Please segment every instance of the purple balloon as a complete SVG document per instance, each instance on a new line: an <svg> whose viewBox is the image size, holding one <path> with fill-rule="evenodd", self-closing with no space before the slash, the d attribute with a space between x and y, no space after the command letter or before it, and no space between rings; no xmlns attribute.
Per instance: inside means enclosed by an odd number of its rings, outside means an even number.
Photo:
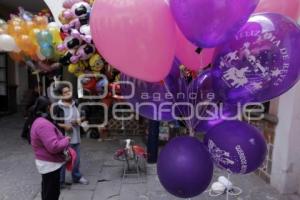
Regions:
<svg viewBox="0 0 300 200"><path fill-rule="evenodd" d="M208 118L206 119L200 120L195 130L197 132L207 133L209 130L221 123L227 120L235 120L239 119L240 115L239 111L239 107L236 105L221 104L217 106L217 110L216 107L209 107L206 111L202 117Z"/></svg>
<svg viewBox="0 0 300 200"><path fill-rule="evenodd" d="M172 139L162 150L160 154L158 159L157 170L159 179L164 188L170 193L178 197L185 198L190 198L196 196L200 194L207 188L210 183L212 179L213 171L213 164L209 154L206 148L200 141L192 137L185 136Z"/></svg>
<svg viewBox="0 0 300 200"><path fill-rule="evenodd" d="M201 73L189 84L187 96L187 102L191 103L193 106L193 111L189 111L189 113L194 112L194 116L191 120L187 121L188 126L190 126L190 129L194 130L197 126L203 119L202 118L206 116L208 111L212 108L218 103L218 98L216 93L214 92L211 72L210 70L206 70Z"/></svg>
<svg viewBox="0 0 300 200"><path fill-rule="evenodd" d="M200 47L204 48L215 47L223 43L234 36L234 35L247 21L251 14L255 9L259 1L260 0L170 0L170 6L174 17L179 27L188 40Z"/></svg>
<svg viewBox="0 0 300 200"><path fill-rule="evenodd" d="M170 73L163 82L156 83L144 81L130 77L124 74L121 75L121 80L128 82L133 83L133 88L127 83L121 84L121 92L123 96L129 96L133 93L133 97L125 100L132 104L136 112L142 116L146 118L154 120L169 121L173 120L172 112L172 106L174 102L174 97L178 90L176 81L180 81L180 77L179 66L180 65L179 61L175 59ZM159 106L164 103L169 103L161 107L165 110L169 110L171 112L162 111L164 112L159 112Z"/></svg>
<svg viewBox="0 0 300 200"><path fill-rule="evenodd" d="M223 101L228 103L264 102L281 95L295 85L299 79L300 69L300 60L298 47L300 46L300 29L298 25L290 19L282 15L271 13L264 13L253 15L241 30L235 36L232 40L221 46L216 49L215 58L212 71L213 73L214 87Z"/></svg>
<svg viewBox="0 0 300 200"><path fill-rule="evenodd" d="M266 157L267 149L266 143L262 134L254 127L244 122L238 121L225 121L210 130L205 137L205 145L207 146L212 157L217 166L223 169L225 169L233 173L246 174L254 171L261 166Z"/></svg>

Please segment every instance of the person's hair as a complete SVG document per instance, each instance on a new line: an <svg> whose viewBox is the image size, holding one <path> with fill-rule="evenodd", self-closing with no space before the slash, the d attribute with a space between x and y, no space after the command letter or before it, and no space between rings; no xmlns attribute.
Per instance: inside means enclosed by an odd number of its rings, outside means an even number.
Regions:
<svg viewBox="0 0 300 200"><path fill-rule="evenodd" d="M50 102L48 98L44 96L39 96L41 97L38 97L33 107L33 115L37 116L41 116L43 114L48 113L48 109L51 103Z"/></svg>
<svg viewBox="0 0 300 200"><path fill-rule="evenodd" d="M70 85L69 85L65 83L60 83L62 84L59 84L55 90L58 95L62 95L63 93L63 89L65 88L69 88L70 90Z"/></svg>
<svg viewBox="0 0 300 200"><path fill-rule="evenodd" d="M51 121L51 119L48 113L49 105L50 107L51 103L50 101L47 97L43 96L39 96L41 97L38 97L35 103L31 108L31 113L29 117L29 129L27 138L29 143L30 143L30 132L32 125L37 118L42 117L43 117Z"/></svg>

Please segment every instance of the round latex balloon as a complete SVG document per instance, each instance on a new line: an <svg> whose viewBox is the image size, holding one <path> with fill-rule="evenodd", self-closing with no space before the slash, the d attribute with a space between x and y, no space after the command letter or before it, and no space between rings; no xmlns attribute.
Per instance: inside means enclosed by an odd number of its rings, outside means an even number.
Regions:
<svg viewBox="0 0 300 200"><path fill-rule="evenodd" d="M7 25L6 21L0 18L0 27L2 27L7 26Z"/></svg>
<svg viewBox="0 0 300 200"><path fill-rule="evenodd" d="M171 68L175 53L175 24L168 6L166 2L161 0L125 0L121 1L101 0L96 0L93 6L90 22L91 30L94 42L98 50L110 64L122 72L128 75L138 79L150 82L157 82L163 80L168 74Z"/></svg>
<svg viewBox="0 0 300 200"><path fill-rule="evenodd" d="M262 12L272 12L281 14L292 18L293 19L297 21L300 15L300 1L298 0L260 0L260 2L255 12L257 13Z"/></svg>
<svg viewBox="0 0 300 200"><path fill-rule="evenodd" d="M206 48L216 47L234 36L234 35L243 25L247 21L251 14L255 9L259 1L260 0L183 0L170 0L171 9L178 26L185 36L188 39L199 47Z"/></svg>
<svg viewBox="0 0 300 200"><path fill-rule="evenodd" d="M210 108L217 104L218 100L218 98L213 90L212 84L213 85L211 72L210 70L206 70L201 72L198 76L196 76L188 86L187 93L187 102L189 102L193 106L191 110L186 113L191 114L193 113L194 115L191 119L186 121L186 122L189 127L190 131L194 131L197 126L206 116L210 110Z"/></svg>
<svg viewBox="0 0 300 200"><path fill-rule="evenodd" d="M244 122L238 121L225 121L216 126L209 131L205 137L204 141L206 146L207 146L212 157L217 166L221 168L229 171L233 173L246 174L254 171L261 166L265 158L267 151L267 146L262 134L254 127Z"/></svg>
<svg viewBox="0 0 300 200"><path fill-rule="evenodd" d="M300 60L298 46L300 46L300 29L298 25L288 18L279 14L269 13L253 15L248 22L235 36L232 40L221 46L216 49L215 59L212 70L213 72L214 87L221 97L222 100L229 103L261 102L267 101L282 94L291 88L299 80L300 68Z"/></svg>
<svg viewBox="0 0 300 200"><path fill-rule="evenodd" d="M236 120L240 118L240 113L241 115L238 105L221 104L216 107L212 106L209 106L202 115L203 119L199 121L195 129L196 132L206 133L211 129L221 123L227 120Z"/></svg>
<svg viewBox="0 0 300 200"><path fill-rule="evenodd" d="M157 167L157 171L159 179L164 188L170 193L178 197L185 198L191 198L200 194L207 188L210 183L212 179L213 171L213 164L209 154L204 145L200 141L195 138L186 136L182 136L173 139L164 147L160 153L158 160Z"/></svg>
<svg viewBox="0 0 300 200"><path fill-rule="evenodd" d="M0 46L1 50L10 52L13 51L18 52L19 50L19 49L14 38L11 36L7 34L1 34L0 37Z"/></svg>
<svg viewBox="0 0 300 200"><path fill-rule="evenodd" d="M192 70L198 70L202 68L206 67L212 62L213 52L214 54L214 49L202 49L201 53L196 52L197 48L197 47L187 40L180 30L177 27L177 32L176 37L177 35L176 52L176 56L185 67Z"/></svg>
<svg viewBox="0 0 300 200"><path fill-rule="evenodd" d="M121 82L122 80L121 89L121 93L123 97L126 97L126 101L128 101L133 107L136 112L144 117L149 119L156 120L169 121L174 119L172 115L172 106L174 102L174 95L178 90L168 90L168 86L172 87L176 84L174 81L178 79L179 74L179 61L175 60L170 74L167 77L164 82L160 82L152 83L136 79L123 74L121 76Z"/></svg>

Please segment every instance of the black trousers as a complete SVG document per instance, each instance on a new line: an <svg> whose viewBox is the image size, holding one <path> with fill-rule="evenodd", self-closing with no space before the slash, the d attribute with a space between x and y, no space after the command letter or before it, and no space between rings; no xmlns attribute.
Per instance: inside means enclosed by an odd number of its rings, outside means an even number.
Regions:
<svg viewBox="0 0 300 200"><path fill-rule="evenodd" d="M41 197L42 195L42 200L57 200L59 199L60 191L60 169L57 170L46 174L43 174L42 177L42 190Z"/></svg>
<svg viewBox="0 0 300 200"><path fill-rule="evenodd" d="M159 139L159 129L160 123L159 121L149 120L148 133L147 154L148 152L148 163L156 163L158 158Z"/></svg>

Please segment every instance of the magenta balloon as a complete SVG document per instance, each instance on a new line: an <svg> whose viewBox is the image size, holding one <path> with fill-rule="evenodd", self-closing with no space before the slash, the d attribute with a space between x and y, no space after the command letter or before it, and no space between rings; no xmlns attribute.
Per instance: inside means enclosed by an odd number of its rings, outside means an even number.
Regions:
<svg viewBox="0 0 300 200"><path fill-rule="evenodd" d="M216 49L216 53L212 70L214 87L224 102L231 103L263 102L268 101L283 94L296 84L300 77L300 59L299 55L300 37L300 27L289 18L279 14L273 13L260 13L252 16L242 29L235 36L232 40L221 46Z"/></svg>
<svg viewBox="0 0 300 200"><path fill-rule="evenodd" d="M190 198L198 195L205 191L212 179L213 171L213 164L209 154L205 147L198 139L191 137L183 136L172 139L162 150L160 154L158 159L157 170L158 176L161 183L166 190L172 194L178 197L185 198Z"/></svg>
<svg viewBox="0 0 300 200"><path fill-rule="evenodd" d="M185 37L179 29L177 27L177 36L176 53L176 57L180 60L183 65L189 69L194 70L198 70L207 66L212 62L213 52L214 54L214 50L213 48L207 49L203 49L200 54L196 52L197 47L188 40Z"/></svg>
<svg viewBox="0 0 300 200"><path fill-rule="evenodd" d="M145 81L154 82L163 80L168 74L171 68L175 53L176 38L175 34L175 24L168 6L166 2L162 0L96 0L93 6L90 23L94 42L98 50L101 54L111 65L128 75Z"/></svg>
<svg viewBox="0 0 300 200"><path fill-rule="evenodd" d="M174 16L178 26L185 36L188 39L199 47L206 48L215 47L223 43L234 36L235 33L240 29L250 16L255 9L259 1L260 0L170 0L170 4L173 15Z"/></svg>
<svg viewBox="0 0 300 200"><path fill-rule="evenodd" d="M297 21L300 15L300 1L298 0L260 0L260 2L255 12L272 12L277 13L288 16Z"/></svg>

